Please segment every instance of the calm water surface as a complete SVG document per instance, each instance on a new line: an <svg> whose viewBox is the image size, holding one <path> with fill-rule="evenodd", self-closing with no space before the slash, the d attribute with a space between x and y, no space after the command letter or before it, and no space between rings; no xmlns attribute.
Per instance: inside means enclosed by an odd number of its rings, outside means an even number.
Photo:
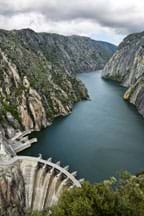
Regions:
<svg viewBox="0 0 144 216"><path fill-rule="evenodd" d="M79 77L85 84L89 91L91 101L84 101L76 104L71 115L67 117L58 119L48 128L36 134L39 140L38 143L34 144L31 148L24 151L20 154L38 156L38 153L41 153L45 159L52 157L56 161L60 160L63 165L70 165L71 170L78 170L78 177L84 178L92 182L99 181L117 174L121 170L127 170L133 173L144 170L144 121L133 106L126 103L122 98L125 89L114 83L109 81L105 81L101 79L100 72L96 72L80 74Z"/></svg>

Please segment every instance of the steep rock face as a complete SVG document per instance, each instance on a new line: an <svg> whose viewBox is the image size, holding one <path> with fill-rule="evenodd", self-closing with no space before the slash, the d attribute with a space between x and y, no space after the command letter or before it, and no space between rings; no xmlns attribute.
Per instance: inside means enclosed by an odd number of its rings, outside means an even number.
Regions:
<svg viewBox="0 0 144 216"><path fill-rule="evenodd" d="M140 33L138 33L127 36L119 46L116 52L109 61L104 68L102 75L105 78L115 80L119 82L124 86L129 87L124 96L124 99L128 100L131 103L135 105L140 113L144 116L144 32Z"/></svg>
<svg viewBox="0 0 144 216"><path fill-rule="evenodd" d="M18 129L25 130L29 129L38 130L49 125L52 120L57 116L62 115L66 115L71 112L72 106L75 102L88 98L87 90L80 80L78 80L73 76L69 74L65 68L67 64L66 62L63 63L63 67L53 61L51 55L55 55L55 50L57 53L57 47L48 55L47 53L50 48L47 43L50 43L47 34L38 34L30 30L12 31L8 31L0 30L0 71L1 69L0 78L0 115L1 131L8 137L14 136L15 130ZM63 53L59 53L59 59Z"/></svg>
<svg viewBox="0 0 144 216"><path fill-rule="evenodd" d="M0 166L0 215L3 216L21 216L25 215L25 211L24 213L25 207L25 192L24 181L19 167L18 164L14 164L16 165L8 166Z"/></svg>

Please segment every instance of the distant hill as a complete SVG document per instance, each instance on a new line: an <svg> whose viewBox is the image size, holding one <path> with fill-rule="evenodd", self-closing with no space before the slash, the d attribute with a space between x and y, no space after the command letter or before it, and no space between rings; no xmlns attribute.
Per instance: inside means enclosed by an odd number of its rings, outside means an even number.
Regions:
<svg viewBox="0 0 144 216"><path fill-rule="evenodd" d="M116 46L112 44L106 42L98 41L93 40L87 37L77 36L64 36L56 34L44 33L37 33L29 29L23 29L23 30L7 32L7 36L16 35L14 36L19 43L23 43L24 46L29 48L36 52L42 52L46 59L55 67L56 65L60 69L70 73L85 72L91 71L103 68L106 63L115 51L116 50ZM9 38L12 40L12 37Z"/></svg>

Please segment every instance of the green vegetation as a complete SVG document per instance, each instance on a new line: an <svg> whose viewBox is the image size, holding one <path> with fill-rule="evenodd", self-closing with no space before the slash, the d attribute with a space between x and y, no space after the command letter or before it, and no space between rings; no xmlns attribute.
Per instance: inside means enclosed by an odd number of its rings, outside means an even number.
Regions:
<svg viewBox="0 0 144 216"><path fill-rule="evenodd" d="M49 211L48 210L41 212L36 211L32 212L28 210L26 214L26 216L48 216L49 215Z"/></svg>
<svg viewBox="0 0 144 216"><path fill-rule="evenodd" d="M51 209L51 215L48 210L40 213L36 212L31 213L33 214L28 214L28 216L44 216L48 215L57 216L143 216L144 214L144 175L132 176L125 171L117 181L114 177L101 183L98 183L93 185L85 181L81 188L75 188L64 192L61 197L57 205Z"/></svg>
<svg viewBox="0 0 144 216"><path fill-rule="evenodd" d="M17 109L17 105L11 104L10 104L6 101L1 101L0 112L0 120L2 120L2 116L5 116L6 112L10 112L13 116L15 119L19 121L20 120L19 115Z"/></svg>
<svg viewBox="0 0 144 216"><path fill-rule="evenodd" d="M18 121L19 119L19 114L18 116L17 106L15 105L10 105L6 102L3 102L4 112L6 111L11 113Z"/></svg>

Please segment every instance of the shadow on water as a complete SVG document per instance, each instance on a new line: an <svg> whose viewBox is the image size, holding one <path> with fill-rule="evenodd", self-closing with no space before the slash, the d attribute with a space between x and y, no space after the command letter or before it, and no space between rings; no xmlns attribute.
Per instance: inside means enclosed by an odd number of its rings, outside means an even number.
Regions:
<svg viewBox="0 0 144 216"><path fill-rule="evenodd" d="M40 152L45 159L52 157L56 161L60 160L63 165L70 165L72 170L77 170L79 174L79 177L88 179L92 182L99 181L117 174L121 170L127 170L134 173L144 170L144 121L141 115L139 115L134 106L129 104L122 99L125 89L114 82L101 79L99 72L94 72L90 73L85 73L78 76L85 84L89 91L91 99L90 101L82 101L74 106L72 114L64 118L60 117L55 120L51 126L38 133L32 134L37 137L39 141L30 148L29 148L19 154L37 156Z"/></svg>

